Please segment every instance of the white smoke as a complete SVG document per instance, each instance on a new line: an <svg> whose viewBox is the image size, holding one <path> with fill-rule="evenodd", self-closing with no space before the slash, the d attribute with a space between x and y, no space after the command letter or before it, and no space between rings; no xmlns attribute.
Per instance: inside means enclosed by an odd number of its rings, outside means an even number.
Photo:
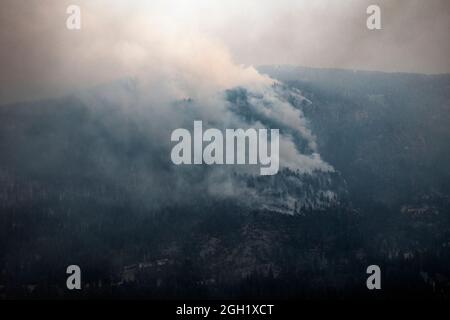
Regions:
<svg viewBox="0 0 450 320"><path fill-rule="evenodd" d="M260 74L251 66L242 66L235 64L229 52L222 44L187 25L156 14L152 15L132 11L118 16L115 12L97 12L98 7L90 6L82 8L96 18L85 24L77 43L76 54L72 56L70 66L77 70L77 75L82 79L94 75L104 81L108 80L106 74L114 79L132 78L136 88L131 96L116 89L105 89L101 98L121 105L125 113L145 110L150 122L150 132L154 140L164 144L169 143L170 131L194 120L201 120L205 123L218 124L227 128L241 128L262 125L258 122L250 123L244 121L229 109L223 94L225 90L238 87L244 88L250 92L249 102L252 106L252 112L270 119L281 129L280 150L280 165L304 172L332 170L331 166L322 161L318 155L315 138L309 129L307 121L301 112L283 99L271 85L276 81ZM292 138L292 132L297 132L307 143L313 154L308 155L299 153ZM182 102L177 108L173 106L174 101L194 101L186 107ZM290 133L283 133L286 128L290 129ZM88 104L96 104L91 100Z"/></svg>
<svg viewBox="0 0 450 320"><path fill-rule="evenodd" d="M113 177L123 180L123 184L137 186L132 190L147 194L150 202L168 198L172 201L181 201L196 192L201 194L205 187L210 194L229 196L242 195L250 191L232 176L237 173L251 174L256 171L250 166L218 166L205 169L170 167L171 132L179 127L191 128L194 120L202 120L204 124L221 128L233 128L266 127L270 129L280 129L280 169L287 168L303 173L312 173L316 171L332 171L332 167L323 161L317 151L316 141L302 112L286 101L273 85L276 81L260 73L251 66L237 65L226 47L210 35L202 33L190 24L185 24L157 12L145 13L130 9L118 11L94 1L82 4L83 20L82 28L77 34L64 30L49 36L54 41L59 40L57 65L42 75L41 83L56 92L65 94L76 89L78 97L96 114L103 129L107 128L109 135L122 142L132 141L129 130L122 122L133 123L133 127L144 137L150 154L138 160L134 159L133 168L123 171L122 159L116 159L114 154L102 157L106 177ZM256 119L245 119L226 97L227 89L244 88L248 94L249 110ZM296 136L304 140L312 152L302 153L295 142ZM99 153L107 154L112 151L105 147Z"/></svg>

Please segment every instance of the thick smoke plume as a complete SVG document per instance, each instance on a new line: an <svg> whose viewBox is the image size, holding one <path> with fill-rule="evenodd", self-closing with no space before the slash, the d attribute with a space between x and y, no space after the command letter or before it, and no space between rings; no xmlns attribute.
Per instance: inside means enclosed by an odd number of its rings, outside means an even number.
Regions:
<svg viewBox="0 0 450 320"><path fill-rule="evenodd" d="M156 202L162 202L169 197L171 201L181 201L196 193L225 196L241 196L251 191L235 175L253 175L256 171L250 166L176 167L170 162L171 132L177 128L192 128L193 120L202 120L205 126L220 128L280 128L280 169L287 168L302 174L317 171L333 171L332 167L320 159L315 139L299 106L301 102L310 103L303 98L300 92L288 92L276 81L259 73L251 66L237 65L223 45L192 27L157 14L144 14L130 9L119 12L92 4L83 3L83 29L74 34L66 30L50 35L65 41L71 41L73 46L61 45L59 66L43 75L42 83L66 95L68 89L78 88L74 94L89 109L101 128L89 128L98 136L96 129L113 141L124 143L128 151L138 138L143 140L135 149L131 163L117 150L112 148L106 143L99 143L95 159L107 178L119 179L123 185L135 185L137 190ZM62 78L67 79L55 85L52 80ZM293 98L299 105L291 104Z"/></svg>

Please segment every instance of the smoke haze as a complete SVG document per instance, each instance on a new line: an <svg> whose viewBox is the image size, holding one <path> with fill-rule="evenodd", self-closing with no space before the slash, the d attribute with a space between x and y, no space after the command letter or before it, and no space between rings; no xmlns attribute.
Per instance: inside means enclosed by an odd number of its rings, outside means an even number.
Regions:
<svg viewBox="0 0 450 320"><path fill-rule="evenodd" d="M197 91L200 82L225 87L247 80L258 75L250 68L237 77L237 65L290 64L308 66L430 73L450 73L448 31L450 27L450 5L446 0L418 1L378 1L382 11L382 31L370 31L365 27L366 9L370 2L365 0L340 2L326 0L314 1L188 1L104 1L9 0L3 1L0 13L0 62L2 69L0 80L0 104L59 95L81 88L135 74L145 70L147 76L158 69L170 80L184 81L185 90L195 85ZM78 31L67 30L65 24L67 18L66 9L69 4L76 4L81 6L82 29Z"/></svg>

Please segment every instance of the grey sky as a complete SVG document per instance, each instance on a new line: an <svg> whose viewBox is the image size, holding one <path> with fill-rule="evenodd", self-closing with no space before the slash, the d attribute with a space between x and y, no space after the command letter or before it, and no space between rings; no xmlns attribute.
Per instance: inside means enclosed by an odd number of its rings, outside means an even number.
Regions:
<svg viewBox="0 0 450 320"><path fill-rule="evenodd" d="M307 66L349 68L395 72L450 73L450 0L391 0L375 1L371 0L329 1L312 1L278 1L276 6L256 18L249 17L251 13L243 13L235 16L233 22L219 30L220 37L224 39L238 61L249 64L293 64ZM371 31L366 28L366 6L376 3L381 7L382 30Z"/></svg>
<svg viewBox="0 0 450 320"><path fill-rule="evenodd" d="M252 65L267 64L292 64L305 66L427 73L450 73L450 0L380 0L376 1L356 0L341 1L325 0L239 0L156 1L84 0L5 0L1 2L0 19L0 103L59 95L81 87L112 80L139 69L133 62L151 54L152 63L171 64L174 53L180 49L173 43L183 43L183 50L193 45L186 41L192 38L206 38L215 44L211 64L217 55L216 48L221 47L236 64ZM82 10L82 31L68 31L65 26L67 4L79 4ZM382 31L369 31L366 27L366 9L369 4L378 4L382 11ZM196 54L194 47L186 57L185 66L191 58L208 60L208 46L202 47L204 52ZM165 36L174 37L171 45L162 50L159 42ZM145 21L147 27L138 28L129 26L141 20ZM145 39L135 39L142 33L146 35ZM209 72L206 65L202 72Z"/></svg>

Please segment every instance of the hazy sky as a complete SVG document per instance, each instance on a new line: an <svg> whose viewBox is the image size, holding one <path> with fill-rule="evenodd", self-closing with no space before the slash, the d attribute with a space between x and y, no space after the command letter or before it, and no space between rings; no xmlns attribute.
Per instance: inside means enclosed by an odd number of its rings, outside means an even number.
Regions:
<svg viewBox="0 0 450 320"><path fill-rule="evenodd" d="M197 78L212 71L224 81L228 78L226 61L231 60L237 65L290 64L306 66L428 73L450 73L450 0L384 0L380 1L352 0L345 1L323 0L217 0L179 1L62 0L2 0L0 12L0 103L59 95L80 88L138 72L143 64L155 64L167 67L166 73L172 78L179 71L176 66L183 65L182 72L193 72ZM366 9L369 4L378 4L382 11L382 30L371 31L366 28ZM66 9L69 4L81 5L82 30L77 31L66 30ZM198 71L199 64L191 61L205 62Z"/></svg>

